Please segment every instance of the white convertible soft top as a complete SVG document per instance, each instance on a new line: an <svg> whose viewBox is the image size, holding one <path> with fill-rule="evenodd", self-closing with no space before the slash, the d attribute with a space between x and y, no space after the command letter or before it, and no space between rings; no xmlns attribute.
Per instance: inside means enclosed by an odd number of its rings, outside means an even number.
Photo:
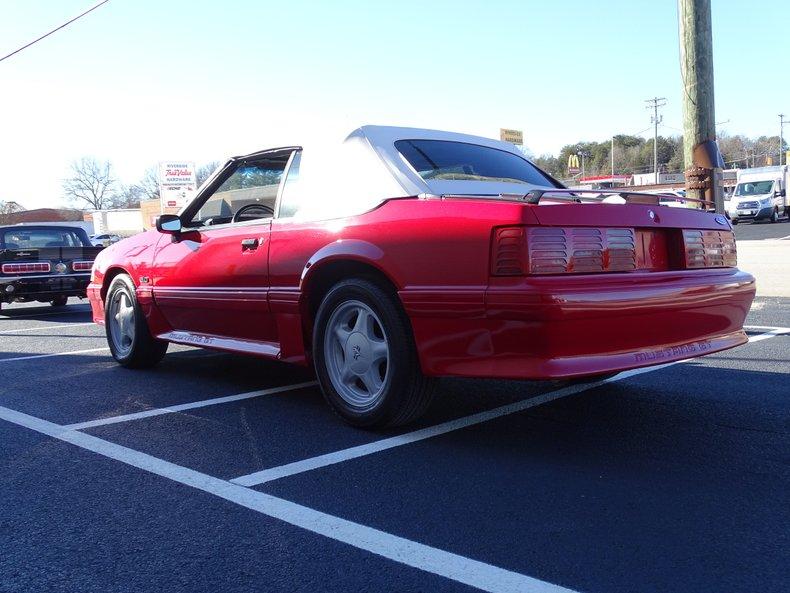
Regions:
<svg viewBox="0 0 790 593"><path fill-rule="evenodd" d="M304 205L303 212L310 217L324 215L323 209L333 203L332 208L348 212L364 210L385 199L424 195L474 195L523 194L538 187L551 187L504 181L478 180L423 179L396 148L395 143L400 140L439 140L478 145L510 153L525 159L523 154L512 144L488 138L451 132L417 128L365 125L355 130L338 144L323 142L300 144L303 148L299 176L299 201Z"/></svg>

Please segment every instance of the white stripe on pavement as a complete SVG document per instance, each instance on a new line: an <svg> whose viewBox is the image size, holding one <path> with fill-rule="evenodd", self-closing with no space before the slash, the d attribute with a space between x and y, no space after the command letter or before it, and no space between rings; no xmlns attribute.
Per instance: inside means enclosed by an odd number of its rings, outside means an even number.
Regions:
<svg viewBox="0 0 790 593"><path fill-rule="evenodd" d="M46 358L82 354L104 351L109 350L109 347L100 347L102 348L97 348L64 352L45 354L30 355L7 358L0 358L0 363Z"/></svg>
<svg viewBox="0 0 790 593"><path fill-rule="evenodd" d="M394 561L492 593L576 593L569 589L440 549L429 546L260 492L243 487L229 482L78 431L69 430L62 426L0 406L0 418L9 422L156 475L216 496L256 512Z"/></svg>
<svg viewBox="0 0 790 593"><path fill-rule="evenodd" d="M0 329L0 336L11 334L44 330L60 329L84 326L95 325L93 322L88 322L84 323L66 323L55 325L50 325L18 329L6 330Z"/></svg>
<svg viewBox="0 0 790 593"><path fill-rule="evenodd" d="M63 428L74 430L81 430L93 427L130 421L210 406L290 391L317 385L316 381L301 383L243 393L234 395L215 398L160 408L155 408L134 413L103 418L67 425Z"/></svg>
<svg viewBox="0 0 790 593"><path fill-rule="evenodd" d="M781 327L777 326L771 326L751 325L744 326L744 330L778 330L783 333L790 332L790 328Z"/></svg>
<svg viewBox="0 0 790 593"><path fill-rule="evenodd" d="M768 339L782 335L790 334L790 328L776 327L767 332L749 338L749 343L758 342L763 340Z"/></svg>
<svg viewBox="0 0 790 593"><path fill-rule="evenodd" d="M249 487L358 458L438 436L532 408L558 399L590 390L605 384L619 381L635 376L655 371L694 359L686 359L653 366L629 370L607 379L590 383L567 386L535 397L411 432L361 445L266 469L232 479L231 482ZM756 342L790 332L788 328L775 328L774 330L749 338L749 342Z"/></svg>

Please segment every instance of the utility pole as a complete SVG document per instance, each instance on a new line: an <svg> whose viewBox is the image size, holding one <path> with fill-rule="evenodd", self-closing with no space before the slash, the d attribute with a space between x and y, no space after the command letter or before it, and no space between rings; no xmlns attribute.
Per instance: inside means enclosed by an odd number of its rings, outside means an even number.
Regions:
<svg viewBox="0 0 790 593"><path fill-rule="evenodd" d="M722 175L723 164L716 140L713 62L711 16L711 0L678 0L678 7L681 72L683 87L684 151L686 186L690 196L712 202L717 213L724 214Z"/></svg>
<svg viewBox="0 0 790 593"><path fill-rule="evenodd" d="M612 185L612 189L614 186L615 167L614 164L614 136L612 136L611 141L611 149L610 153L611 159L611 167Z"/></svg>
<svg viewBox="0 0 790 593"><path fill-rule="evenodd" d="M647 109L653 109L654 113L651 117L651 121L654 125L654 173L655 177L654 182L657 186L659 182L659 178L657 156L657 148L658 126L664 118L658 114L658 109L666 104L666 99L656 97L645 102L648 103Z"/></svg>
<svg viewBox="0 0 790 593"><path fill-rule="evenodd" d="M585 158L591 157L591 153L583 149L579 148L576 153L581 159L581 179L585 179Z"/></svg>
<svg viewBox="0 0 790 593"><path fill-rule="evenodd" d="M779 165L782 166L782 160L784 151L783 128L784 124L790 123L790 120L784 120L784 114L779 114L778 116L780 120L779 153Z"/></svg>

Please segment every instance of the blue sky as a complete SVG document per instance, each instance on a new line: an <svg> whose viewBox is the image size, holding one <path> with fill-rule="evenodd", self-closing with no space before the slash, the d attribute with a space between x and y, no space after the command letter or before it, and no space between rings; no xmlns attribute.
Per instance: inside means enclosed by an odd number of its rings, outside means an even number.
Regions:
<svg viewBox="0 0 790 593"><path fill-rule="evenodd" d="M304 136L339 134L365 123L419 126L496 136L500 127L524 129L525 143L533 153L556 152L567 142L608 139L611 134L640 132L651 126L644 100L654 96L667 97L662 135L679 134L682 128L676 4L673 0L453 1L261 1L113 0L87 17L0 64L0 200L17 200L29 208L63 204L60 187L71 160L87 155L110 159L123 182L134 182L148 166L164 159L212 160L285 142L298 144ZM787 1L713 0L716 121L730 120L720 129L749 135L778 134L778 112L790 113L790 30L780 28L790 14ZM92 0L0 0L0 54L5 54L88 7Z"/></svg>

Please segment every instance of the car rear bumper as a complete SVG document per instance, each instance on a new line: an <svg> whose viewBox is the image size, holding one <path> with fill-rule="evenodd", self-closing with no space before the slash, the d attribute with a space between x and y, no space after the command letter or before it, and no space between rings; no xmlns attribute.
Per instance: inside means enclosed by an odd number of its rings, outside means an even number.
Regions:
<svg viewBox="0 0 790 593"><path fill-rule="evenodd" d="M19 299L47 301L60 296L86 296L86 289L90 280L90 273L80 274L36 276L0 276L0 300L8 302Z"/></svg>
<svg viewBox="0 0 790 593"><path fill-rule="evenodd" d="M468 302L463 303L456 316L451 315L452 303L430 308L415 306L414 299L405 294L404 301L411 318L423 371L430 375L443 375L535 379L551 379L602 374L709 354L745 343L747 339L742 327L755 293L754 277L736 269L671 272L504 279L486 290L482 307L475 308Z"/></svg>

